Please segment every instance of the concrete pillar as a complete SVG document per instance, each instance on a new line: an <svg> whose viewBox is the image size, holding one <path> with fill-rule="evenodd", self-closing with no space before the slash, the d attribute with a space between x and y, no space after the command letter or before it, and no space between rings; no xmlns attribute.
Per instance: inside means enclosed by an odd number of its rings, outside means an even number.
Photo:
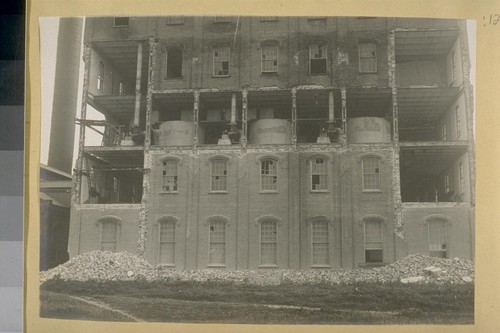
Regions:
<svg viewBox="0 0 500 333"><path fill-rule="evenodd" d="M135 105L133 125L136 128L138 128L140 124L140 114L141 90L142 68L142 59L143 47L142 42L139 42L137 50L137 57L136 74L136 78L135 95L136 93L135 101Z"/></svg>
<svg viewBox="0 0 500 333"><path fill-rule="evenodd" d="M291 109L292 115L292 145L295 147L297 143L297 137L296 132L297 130L296 125L297 127L296 115L297 111L296 102L296 95L297 91L294 87L291 91L292 103L292 111Z"/></svg>
<svg viewBox="0 0 500 333"><path fill-rule="evenodd" d="M197 90L195 90L194 93L193 114L193 131L194 135L193 140L193 151L196 151L198 143L198 124L199 114L200 92Z"/></svg>
<svg viewBox="0 0 500 333"><path fill-rule="evenodd" d="M248 107L248 90L243 88L242 93L242 134L240 139L241 145L244 151L246 149L247 141L247 137Z"/></svg>
<svg viewBox="0 0 500 333"><path fill-rule="evenodd" d="M59 22L59 29L57 51L57 58L54 88L54 93L52 111L49 154L48 157L48 165L65 172L71 174L75 134L75 119L77 108L80 60L82 33L82 18L61 18Z"/></svg>
<svg viewBox="0 0 500 333"><path fill-rule="evenodd" d="M332 123L334 122L334 97L333 90L331 91L329 91L329 122Z"/></svg>

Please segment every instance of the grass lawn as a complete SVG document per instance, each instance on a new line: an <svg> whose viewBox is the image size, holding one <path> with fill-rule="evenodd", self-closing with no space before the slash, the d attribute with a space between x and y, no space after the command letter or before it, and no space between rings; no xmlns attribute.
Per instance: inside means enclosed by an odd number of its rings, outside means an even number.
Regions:
<svg viewBox="0 0 500 333"><path fill-rule="evenodd" d="M85 297L122 311L144 321L169 322L286 324L473 324L474 300L474 289L472 284L456 285L414 284L416 285L363 283L348 285L300 285L284 284L277 286L258 286L216 282L170 282L162 281L154 282L138 281L80 282L48 281L41 286L41 316L53 318L73 318L95 320L131 320L121 314L103 309L92 309L92 306L69 296Z"/></svg>

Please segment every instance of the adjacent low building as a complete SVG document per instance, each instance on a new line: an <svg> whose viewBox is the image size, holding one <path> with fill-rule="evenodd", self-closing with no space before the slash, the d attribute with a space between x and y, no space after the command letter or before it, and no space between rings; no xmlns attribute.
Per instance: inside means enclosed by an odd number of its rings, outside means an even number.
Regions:
<svg viewBox="0 0 500 333"><path fill-rule="evenodd" d="M184 269L224 268L231 269L287 268L295 269L353 267L387 264L412 253L472 259L474 255L474 175L473 108L466 27L463 20L408 19L364 17L167 17L95 17L85 19L83 101L80 118L80 142L71 212L69 251L70 257L93 250L127 251L143 255L149 262ZM89 132L98 132L102 137L102 146L87 146L85 139ZM105 121L86 117L90 106L105 115Z"/></svg>

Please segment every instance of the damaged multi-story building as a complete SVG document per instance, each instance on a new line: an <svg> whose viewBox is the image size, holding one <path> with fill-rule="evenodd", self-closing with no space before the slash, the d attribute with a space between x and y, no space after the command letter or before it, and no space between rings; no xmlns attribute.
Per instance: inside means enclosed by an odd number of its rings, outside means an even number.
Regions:
<svg viewBox="0 0 500 333"><path fill-rule="evenodd" d="M474 258L474 158L473 103L466 21L454 20L360 17L293 17L168 16L162 17L87 17L84 36L84 71L78 159L75 168L69 239L69 257L93 250L126 251L144 256L149 262L184 269L224 268L231 269L288 268L293 269L355 267L386 264L414 253L443 257ZM102 138L102 146L88 146L85 137L97 131ZM105 119L92 119L86 115L90 106L103 114Z"/></svg>

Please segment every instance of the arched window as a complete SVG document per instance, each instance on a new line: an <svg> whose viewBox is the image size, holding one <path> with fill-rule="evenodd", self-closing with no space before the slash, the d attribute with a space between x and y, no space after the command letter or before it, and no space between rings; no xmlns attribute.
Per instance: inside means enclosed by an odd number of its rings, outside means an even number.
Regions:
<svg viewBox="0 0 500 333"><path fill-rule="evenodd" d="M159 222L159 264L175 265L175 247L176 241L175 242L176 228L176 220L166 218Z"/></svg>
<svg viewBox="0 0 500 333"><path fill-rule="evenodd" d="M118 233L121 220L117 217L111 216L105 216L98 219L96 224L100 227L100 247L102 251L107 251L116 252L117 248Z"/></svg>
<svg viewBox="0 0 500 333"><path fill-rule="evenodd" d="M311 224L311 228L312 258L312 265L321 266L325 266L330 264L329 256L329 226L328 221L322 220L314 220Z"/></svg>
<svg viewBox="0 0 500 333"><path fill-rule="evenodd" d="M277 265L277 222L272 220L265 220L260 223L260 265Z"/></svg>
<svg viewBox="0 0 500 333"><path fill-rule="evenodd" d="M261 191L277 191L277 182L278 178L277 171L277 161L273 159L265 159L261 161Z"/></svg>
<svg viewBox="0 0 500 333"><path fill-rule="evenodd" d="M211 168L210 172L211 174L211 181L210 185L211 191L227 191L227 159L221 158L212 159L210 164Z"/></svg>
<svg viewBox="0 0 500 333"><path fill-rule="evenodd" d="M436 257L447 258L447 249L448 245L447 238L447 221L439 219L434 219L429 221L428 222L428 232L429 254L432 257Z"/></svg>
<svg viewBox="0 0 500 333"><path fill-rule="evenodd" d="M380 191L380 158L376 157L366 157L362 159L362 175L363 191Z"/></svg>
<svg viewBox="0 0 500 333"><path fill-rule="evenodd" d="M174 159L165 159L162 164L163 167L162 172L162 192L177 192L178 188L178 161Z"/></svg>
<svg viewBox="0 0 500 333"><path fill-rule="evenodd" d="M311 191L328 191L328 160L323 157L316 157L310 160L311 166Z"/></svg>
<svg viewBox="0 0 500 333"><path fill-rule="evenodd" d="M382 221L375 219L368 219L364 222L365 254L365 262L369 263L378 262L383 262L383 253L382 230Z"/></svg>
<svg viewBox="0 0 500 333"><path fill-rule="evenodd" d="M219 220L212 220L209 225L210 231L210 239L209 260L209 264L216 265L224 265L226 261L226 225L225 221Z"/></svg>

